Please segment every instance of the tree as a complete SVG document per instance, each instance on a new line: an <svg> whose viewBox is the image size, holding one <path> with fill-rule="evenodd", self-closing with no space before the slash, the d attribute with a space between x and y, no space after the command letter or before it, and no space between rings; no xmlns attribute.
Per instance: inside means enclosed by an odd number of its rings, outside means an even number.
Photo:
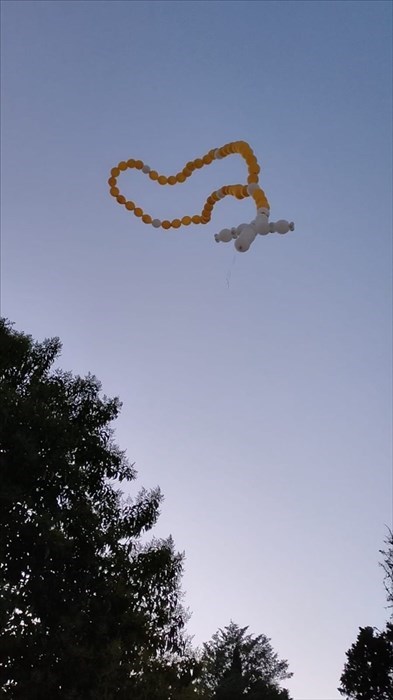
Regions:
<svg viewBox="0 0 393 700"><path fill-rule="evenodd" d="M387 595L388 605L392 610L391 616L393 619L393 534L392 530L388 529L388 534L386 538L385 542L387 546L387 550L380 550L380 554L384 555L384 561L380 564L383 569L385 574L384 579L384 583Z"/></svg>
<svg viewBox="0 0 393 700"><path fill-rule="evenodd" d="M201 697L217 700L237 700L241 697L256 700L290 700L287 691L280 689L279 682L292 676L288 671L288 661L278 659L278 655L274 652L269 640L264 634L254 637L247 633L248 627L241 628L232 621L228 626L214 634L211 641L204 644L201 659L201 675L196 684Z"/></svg>
<svg viewBox="0 0 393 700"><path fill-rule="evenodd" d="M228 669L223 674L222 679L216 688L214 695L215 700L237 700L240 696L244 694L245 686L245 681L242 670L242 664L239 647L236 643L234 648L230 665Z"/></svg>
<svg viewBox="0 0 393 700"><path fill-rule="evenodd" d="M347 653L347 661L341 679L341 685L339 692L354 700L390 700L393 696L393 624L388 623L385 631L379 632L371 627L360 628L357 639Z"/></svg>
<svg viewBox="0 0 393 700"><path fill-rule="evenodd" d="M22 700L73 700L143 699L166 700L176 696L177 690L190 683L194 660L186 653L183 632L185 614L181 604L180 581L183 557L175 552L171 538L142 544L140 537L156 524L162 498L159 490L142 490L132 499L125 500L118 484L133 482L137 472L114 442L111 424L121 410L119 400L100 396L101 385L91 374L84 378L53 368L62 346L57 338L36 343L31 337L14 331L11 325L0 318L0 687L6 697Z"/></svg>
<svg viewBox="0 0 393 700"><path fill-rule="evenodd" d="M393 696L393 621L387 623L386 629L381 632L370 626L359 629L357 640L346 653L347 661L340 679L341 685L338 689L341 694L345 695L352 700L390 700ZM390 529L386 542L388 549L379 552L384 555L384 561L381 565L385 573L384 581L388 600L388 607L392 607L393 603L393 534Z"/></svg>

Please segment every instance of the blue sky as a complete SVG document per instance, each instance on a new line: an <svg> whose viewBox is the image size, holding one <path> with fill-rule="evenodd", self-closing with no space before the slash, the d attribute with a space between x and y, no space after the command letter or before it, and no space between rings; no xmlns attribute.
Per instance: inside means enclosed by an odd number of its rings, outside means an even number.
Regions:
<svg viewBox="0 0 393 700"><path fill-rule="evenodd" d="M19 2L2 2L2 276L1 313L37 339L57 335L63 340L62 366L81 374L91 371L99 377L107 394L120 396L124 407L116 428L117 441L137 464L140 485L161 487L165 497L157 535L173 534L177 548L186 552L184 587L192 616L188 627L199 645L232 619L256 634L265 633L295 674L287 684L296 700L335 700L346 652L361 625L383 626L387 614L378 551L392 522L391 377L392 5L388 2L156 2ZM291 235L258 237L248 253L239 256L229 244L215 244L214 233L254 217L251 200L218 203L211 224L167 232L144 225L107 195L108 170L121 160L136 157L165 174L176 173L187 162L230 140L249 141L262 166L261 183L271 203L271 218L295 220L296 230ZM162 189L132 170L122 177L126 193L149 213L163 219L199 212L208 193L225 184L247 181L244 162L237 155L198 171L186 184Z"/></svg>

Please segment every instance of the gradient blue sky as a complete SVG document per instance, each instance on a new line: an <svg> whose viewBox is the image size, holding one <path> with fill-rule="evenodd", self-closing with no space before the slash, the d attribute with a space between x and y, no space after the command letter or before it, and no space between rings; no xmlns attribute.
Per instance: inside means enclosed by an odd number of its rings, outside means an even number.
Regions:
<svg viewBox="0 0 393 700"><path fill-rule="evenodd" d="M392 6L390 2L115 2L19 2L2 2L2 314L37 339L57 335L63 340L62 366L77 373L95 372L108 395L119 395L125 405L116 429L117 441L137 464L140 485L161 487L165 497L157 535L173 534L178 549L186 551L184 586L192 617L188 628L199 644L232 619L254 632L267 634L295 675L287 684L296 700L328 700L340 697L336 689L349 645L356 639L358 625L383 626L387 614L378 553L392 519L391 423L391 374ZM107 195L107 173L119 160L137 157L165 174L176 172L190 159L237 138L250 142L262 165L261 183L271 201L272 219L295 219L296 232L283 236L258 237L249 252L239 256L230 244L215 244L213 233L253 217L252 201L224 201L216 207L211 224L166 232L145 226ZM198 212L208 192L226 183L246 181L245 163L236 155L197 172L185 185L160 189L135 170L122 178L127 194L160 219Z"/></svg>

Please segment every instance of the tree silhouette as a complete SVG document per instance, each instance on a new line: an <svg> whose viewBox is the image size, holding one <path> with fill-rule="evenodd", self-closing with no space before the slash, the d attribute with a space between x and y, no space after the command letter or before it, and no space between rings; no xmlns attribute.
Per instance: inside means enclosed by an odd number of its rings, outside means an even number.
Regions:
<svg viewBox="0 0 393 700"><path fill-rule="evenodd" d="M341 685L339 692L354 700L390 700L393 696L393 625L388 623L385 631L379 633L372 627L361 628L356 641L347 653L347 661L341 679Z"/></svg>
<svg viewBox="0 0 393 700"><path fill-rule="evenodd" d="M292 676L288 671L288 663L284 660L279 660L270 643L269 639L264 635L254 637L247 633L248 627L241 628L232 621L228 626L214 634L211 641L204 644L201 659L201 675L196 684L201 697L217 700L237 700L241 698L256 700L285 700L289 697L287 692L279 687L279 682Z"/></svg>
<svg viewBox="0 0 393 700"><path fill-rule="evenodd" d="M357 640L346 653L347 661L340 679L341 684L338 689L341 694L345 695L352 700L391 700L393 696L393 621L387 623L386 629L381 632L370 626L359 629ZM392 608L393 600L393 536L390 529L386 542L388 549L379 551L384 555L384 560L381 565L385 573L384 581L387 594L388 606Z"/></svg>
<svg viewBox="0 0 393 700"><path fill-rule="evenodd" d="M380 564L383 569L385 574L384 579L384 583L387 595L388 607L392 609L391 618L393 618L393 534L392 530L388 529L388 534L385 541L387 548L386 550L380 550L380 554L384 555L384 560Z"/></svg>
<svg viewBox="0 0 393 700"><path fill-rule="evenodd" d="M242 673L242 665L239 647L236 643L234 648L230 667L224 672L223 677L216 689L214 695L214 700L236 700L244 694L245 686L245 680Z"/></svg>
<svg viewBox="0 0 393 700"><path fill-rule="evenodd" d="M132 482L137 474L123 452L114 444L111 424L121 410L119 400L100 396L100 384L93 375L83 378L52 368L62 348L58 339L35 343L30 337L14 331L10 324L0 319L0 687L6 697L22 700L91 700L131 699L168 700L176 697L177 689L190 683L193 661L186 656L182 631L186 617L180 603L180 580L183 558L175 552L171 538L141 543L141 535L150 530L159 516L160 490L140 491L133 500L123 498L118 484Z"/></svg>

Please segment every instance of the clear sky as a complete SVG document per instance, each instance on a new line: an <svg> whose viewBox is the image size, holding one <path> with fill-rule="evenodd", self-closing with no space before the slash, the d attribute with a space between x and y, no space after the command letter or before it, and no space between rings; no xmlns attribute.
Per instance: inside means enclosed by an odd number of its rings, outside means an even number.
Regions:
<svg viewBox="0 0 393 700"><path fill-rule="evenodd" d="M255 634L266 633L280 656L288 659L295 677L286 684L296 700L332 700L340 697L336 690L348 647L355 641L359 625L383 626L387 613L378 553L392 519L391 422L391 198L392 6L390 2L284 2L76 2L2 2L2 314L37 339L57 335L63 340L62 367L81 374L91 371L99 377L107 394L120 396L124 407L116 429L117 440L139 469L138 485L160 486L165 496L157 535L172 534L178 549L186 552L184 587L192 616L188 627L199 645L232 619ZM146 226L108 196L108 170L121 160L136 157L165 174L177 173L185 163L230 140L248 140L262 165L261 183L271 203L271 218L295 220L295 233L258 237L247 254L235 254L232 244L215 244L213 234L254 217L251 200L219 203L210 224L167 232ZM199 171L183 185L162 189L134 170L122 178L127 195L150 213L162 219L198 213L209 191L225 184L246 181L245 164L237 155Z"/></svg>

